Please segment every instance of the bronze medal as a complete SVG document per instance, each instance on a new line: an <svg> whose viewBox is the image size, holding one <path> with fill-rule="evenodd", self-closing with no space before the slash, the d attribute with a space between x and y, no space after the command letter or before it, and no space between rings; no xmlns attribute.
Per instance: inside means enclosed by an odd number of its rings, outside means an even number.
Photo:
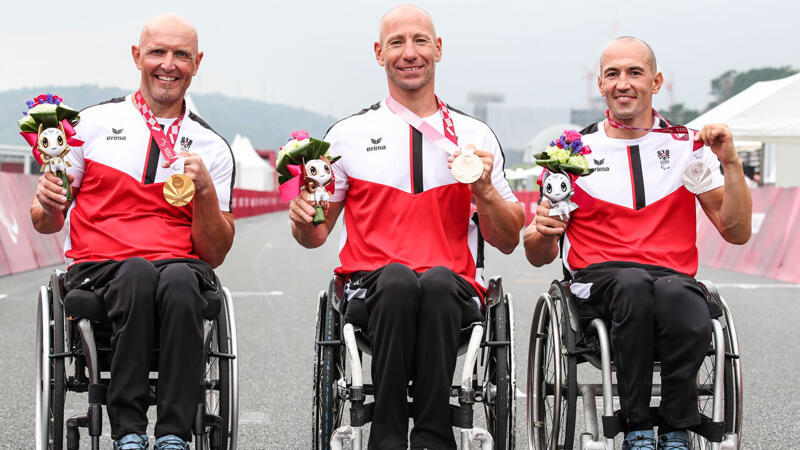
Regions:
<svg viewBox="0 0 800 450"><path fill-rule="evenodd" d="M174 206L179 207L185 206L187 204L193 199L195 190L193 181L187 176L183 174L172 174L164 184L163 193L167 202Z"/></svg>

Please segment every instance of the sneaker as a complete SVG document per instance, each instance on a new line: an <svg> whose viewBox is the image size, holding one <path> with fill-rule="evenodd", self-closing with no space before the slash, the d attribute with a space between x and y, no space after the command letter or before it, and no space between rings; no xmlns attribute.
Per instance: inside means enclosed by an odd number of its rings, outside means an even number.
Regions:
<svg viewBox="0 0 800 450"><path fill-rule="evenodd" d="M120 439L113 442L113 450L147 450L149 443L147 435L139 435L131 433L124 436Z"/></svg>
<svg viewBox="0 0 800 450"><path fill-rule="evenodd" d="M658 442L658 450L690 450L691 448L687 431L682 430L674 431L659 435Z"/></svg>
<svg viewBox="0 0 800 450"><path fill-rule="evenodd" d="M188 443L179 437L174 435L167 435L160 437L155 441L154 450L189 450L189 446Z"/></svg>
<svg viewBox="0 0 800 450"><path fill-rule="evenodd" d="M621 447L622 450L656 450L656 443L654 431L651 429L649 430L638 430L629 432L626 434Z"/></svg>

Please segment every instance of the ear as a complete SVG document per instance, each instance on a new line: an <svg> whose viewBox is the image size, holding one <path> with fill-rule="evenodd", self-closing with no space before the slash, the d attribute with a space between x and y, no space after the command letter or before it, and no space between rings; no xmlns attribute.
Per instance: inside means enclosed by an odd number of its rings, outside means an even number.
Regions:
<svg viewBox="0 0 800 450"><path fill-rule="evenodd" d="M196 59L195 63L195 67L193 72L193 76L197 74L200 64L203 58L204 54L203 52L199 52Z"/></svg>
<svg viewBox="0 0 800 450"><path fill-rule="evenodd" d="M140 59L141 55L139 46L133 45L131 47L131 51L133 59L137 68L137 69L142 70Z"/></svg>
<svg viewBox="0 0 800 450"><path fill-rule="evenodd" d="M436 52L435 61L439 63L442 57L442 41L441 37L437 37L435 43L436 48Z"/></svg>
<svg viewBox="0 0 800 450"><path fill-rule="evenodd" d="M603 82L602 78L600 74L598 74L597 81L598 88L600 92L601 97L604 97L603 88Z"/></svg>
<svg viewBox="0 0 800 450"><path fill-rule="evenodd" d="M663 84L663 76L661 72L658 72L655 77L654 80L652 90L651 89L652 94L654 94L658 93Z"/></svg>
<svg viewBox="0 0 800 450"><path fill-rule="evenodd" d="M375 43L374 41L374 50L377 62L382 68L385 64L385 61L382 52L382 47L381 43L376 41Z"/></svg>

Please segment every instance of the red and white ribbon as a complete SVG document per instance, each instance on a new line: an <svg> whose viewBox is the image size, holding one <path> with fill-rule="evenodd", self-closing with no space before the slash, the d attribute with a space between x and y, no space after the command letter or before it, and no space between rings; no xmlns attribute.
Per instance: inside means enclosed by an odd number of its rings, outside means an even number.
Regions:
<svg viewBox="0 0 800 450"><path fill-rule="evenodd" d="M390 110L396 114L402 119L448 153L452 155L459 150L457 137L455 131L453 121L446 103L437 97L436 98L443 121L444 135L409 109L397 101L391 95L386 98L386 103Z"/></svg>

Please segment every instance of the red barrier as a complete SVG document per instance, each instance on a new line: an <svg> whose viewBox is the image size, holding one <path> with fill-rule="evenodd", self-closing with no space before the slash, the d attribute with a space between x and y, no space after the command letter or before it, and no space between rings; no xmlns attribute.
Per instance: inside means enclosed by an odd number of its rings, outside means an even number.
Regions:
<svg viewBox="0 0 800 450"><path fill-rule="evenodd" d="M243 218L288 209L288 205L282 202L279 191L259 191L240 189L234 189L232 206L235 218Z"/></svg>
<svg viewBox="0 0 800 450"><path fill-rule="evenodd" d="M743 245L735 245L725 242L698 205L697 245L699 252L700 263L707 266L778 279L789 282L800 283L800 239L796 237L800 235L800 188L761 187L751 190L753 205L753 233L749 241ZM514 193L526 209L526 223L530 223L535 211L538 192L532 191L524 191Z"/></svg>
<svg viewBox="0 0 800 450"><path fill-rule="evenodd" d="M0 172L0 247L0 276L52 265L64 263L63 247L66 236L66 230L46 235L40 234L33 229L29 214L29 206L34 194L39 175L26 175L14 173ZM286 209L288 206L281 201L279 193L234 189L232 207L236 218L248 217Z"/></svg>

